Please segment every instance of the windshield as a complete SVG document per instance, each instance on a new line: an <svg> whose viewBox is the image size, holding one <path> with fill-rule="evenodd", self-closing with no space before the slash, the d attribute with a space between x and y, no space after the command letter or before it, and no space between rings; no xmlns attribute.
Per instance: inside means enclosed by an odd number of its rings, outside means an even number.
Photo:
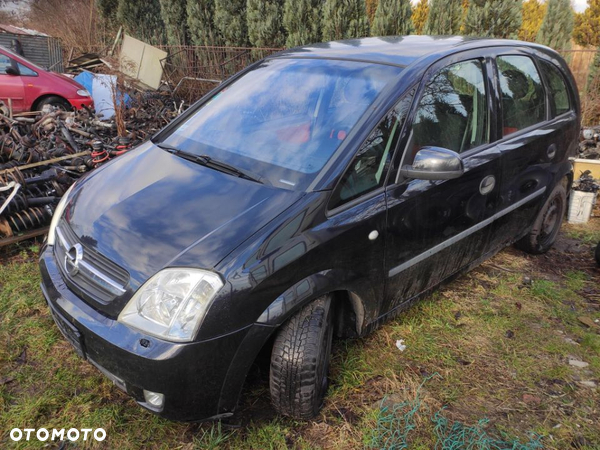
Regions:
<svg viewBox="0 0 600 450"><path fill-rule="evenodd" d="M310 59L274 59L268 60L216 94L212 99L164 139L164 143L195 155L206 155L259 175L275 186L297 190L305 189L327 162L363 114L390 81L397 77L402 69L398 67L346 61Z"/></svg>

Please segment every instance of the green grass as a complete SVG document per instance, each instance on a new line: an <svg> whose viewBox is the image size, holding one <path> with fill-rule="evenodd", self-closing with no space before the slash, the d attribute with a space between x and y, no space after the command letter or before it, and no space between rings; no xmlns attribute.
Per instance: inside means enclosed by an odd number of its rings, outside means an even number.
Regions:
<svg viewBox="0 0 600 450"><path fill-rule="evenodd" d="M372 334L357 340L335 342L329 393L322 414L311 422L276 417L268 406L268 384L264 376L249 385L241 402L242 418L239 428L217 423L191 424L170 422L150 414L117 389L94 368L78 358L54 326L39 288L39 276L36 262L26 255L14 257L0 267L0 448L42 448L48 443L33 441L16 444L7 437L11 428L105 428L108 437L104 443L78 442L76 448L169 449L261 449L366 448L374 442L379 408L384 397L391 405L414 399L418 385L431 376L420 392L424 408L415 415L415 429L408 434L411 449L432 449L437 444L430 415L443 408L449 420L472 426L485 417L490 419L486 432L501 439L527 441L530 431L543 435L546 448L600 448L600 391L580 386L579 380L600 380L600 336L580 323L578 317L600 318L596 290L600 277L590 264L565 264L557 252L538 257L529 257L509 249L476 270L456 280ZM594 239L593 232L567 227L567 237L587 243ZM574 357L590 363L584 370L567 365L567 357ZM395 346L397 339L403 339L408 348L401 353Z"/></svg>

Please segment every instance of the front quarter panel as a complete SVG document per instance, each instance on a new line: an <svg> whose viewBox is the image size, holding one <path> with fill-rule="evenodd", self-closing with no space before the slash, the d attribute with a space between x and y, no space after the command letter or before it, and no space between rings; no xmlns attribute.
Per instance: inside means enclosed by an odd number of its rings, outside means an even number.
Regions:
<svg viewBox="0 0 600 450"><path fill-rule="evenodd" d="M385 199L383 195L375 196L355 207L332 217L327 217L325 208L330 192L312 192L262 230L254 239L239 248L218 265L217 269L231 285L231 296L226 300L213 303L200 329L199 339L222 334L224 329L233 331L254 323L260 323L267 326L278 326L310 300L328 292L343 290L356 294L363 302L365 323L377 316L379 304L383 294L383 229L385 221ZM367 240L368 230L379 229L380 239L373 241Z"/></svg>

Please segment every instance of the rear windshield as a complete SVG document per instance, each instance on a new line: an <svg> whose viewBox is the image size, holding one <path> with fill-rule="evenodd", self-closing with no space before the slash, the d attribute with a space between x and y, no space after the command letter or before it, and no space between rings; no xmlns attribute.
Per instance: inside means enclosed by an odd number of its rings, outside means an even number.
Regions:
<svg viewBox="0 0 600 450"><path fill-rule="evenodd" d="M169 135L163 142L192 153L209 156L255 173L270 181L274 186L297 190L305 189L316 176L379 94L400 73L401 68L391 66L345 61L310 59L274 59L265 62L216 94L213 98Z"/></svg>

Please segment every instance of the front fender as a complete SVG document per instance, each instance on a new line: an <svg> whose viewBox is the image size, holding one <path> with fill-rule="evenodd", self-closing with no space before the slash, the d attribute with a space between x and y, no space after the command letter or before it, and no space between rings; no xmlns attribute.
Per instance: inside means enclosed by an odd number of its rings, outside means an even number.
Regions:
<svg viewBox="0 0 600 450"><path fill-rule="evenodd" d="M263 312L257 320L258 324L269 326L280 326L309 302L327 293L338 291L345 291L349 292L352 306L357 317L357 332L359 335L365 324L369 322L375 317L376 313L373 307L374 301L368 302L368 299L376 299L375 292L368 280L354 279L352 275L344 271L336 269L328 269L314 274L297 282L275 299Z"/></svg>

